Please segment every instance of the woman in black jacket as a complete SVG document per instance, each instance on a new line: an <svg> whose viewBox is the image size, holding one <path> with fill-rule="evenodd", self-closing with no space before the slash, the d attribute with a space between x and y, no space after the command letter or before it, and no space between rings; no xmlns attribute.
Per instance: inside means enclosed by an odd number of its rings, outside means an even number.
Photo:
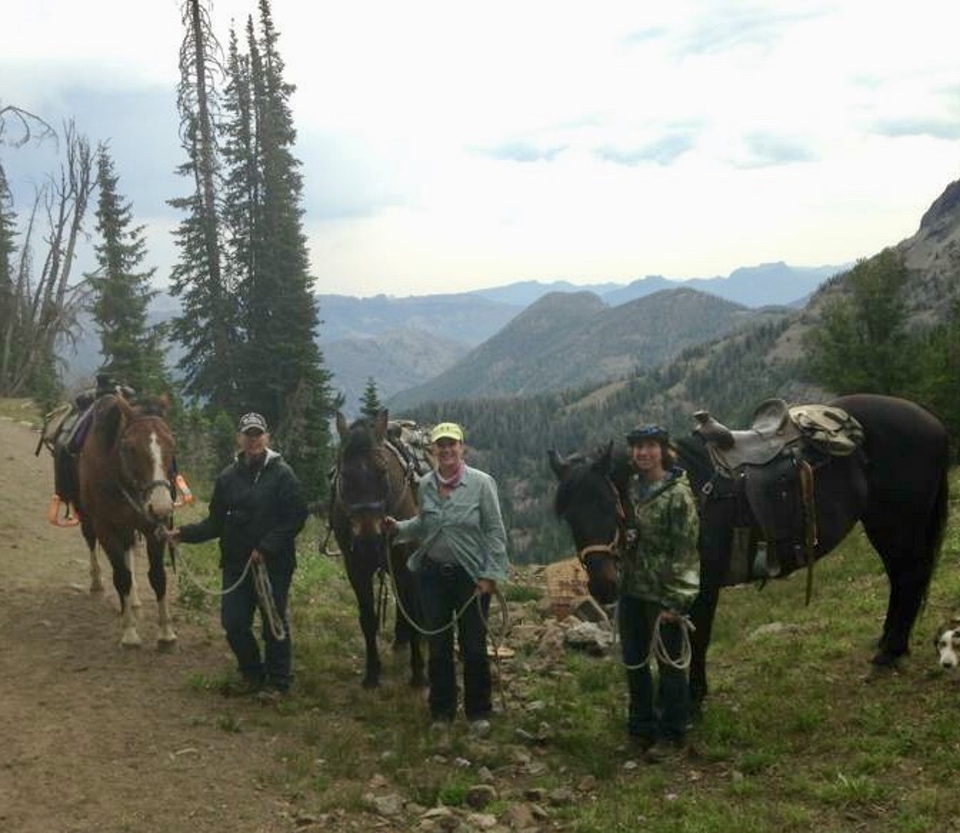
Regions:
<svg viewBox="0 0 960 833"><path fill-rule="evenodd" d="M221 619L228 643L236 657L246 691L264 691L273 696L281 696L289 690L291 679L291 644L287 608L289 590L296 563L295 540L306 519L307 509L296 474L277 452L268 447L269 437L266 420L259 413L249 413L241 417L238 428L239 453L235 461L218 476L205 520L169 531L171 542L198 543L219 537L223 589ZM254 612L257 608L257 595L251 567L256 563L264 564L271 583L274 603L284 626L284 638L278 639L266 620L262 622L263 655L253 631Z"/></svg>

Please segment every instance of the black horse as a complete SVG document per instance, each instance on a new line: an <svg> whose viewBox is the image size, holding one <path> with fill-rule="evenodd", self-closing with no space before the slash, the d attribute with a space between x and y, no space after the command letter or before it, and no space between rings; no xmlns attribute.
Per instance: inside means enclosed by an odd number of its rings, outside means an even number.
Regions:
<svg viewBox="0 0 960 833"><path fill-rule="evenodd" d="M855 418L863 430L862 448L846 456L830 456L805 447L800 456L783 455L765 489L780 506L782 516L806 517L796 523L758 520L743 490L748 477L720 477L701 437L679 438L676 443L680 461L701 499L701 591L690 613L694 624L690 682L692 701L699 705L707 695L706 659L720 588L755 578L733 564L744 541L752 558L758 540L766 540L770 562L780 577L810 564L835 548L859 521L884 565L890 588L886 615L873 664L886 667L908 652L910 633L929 588L946 526L948 502L948 434L939 419L918 405L903 399L859 393L837 399L830 404ZM590 456L576 455L565 459L550 451L551 465L559 480L555 501L555 512L568 523L588 576L590 592L603 604L616 599L616 558L623 532L623 494L630 469L626 454L613 452L612 444Z"/></svg>
<svg viewBox="0 0 960 833"><path fill-rule="evenodd" d="M366 653L363 686L369 688L379 686L381 666L377 645L378 615L374 585L375 576L387 573L392 580L397 608L395 634L396 643L409 642L412 686L424 686L426 682L420 636L414 624L421 618L415 579L406 567L411 544L390 545L381 524L387 514L401 520L412 517L418 512L416 482L401 454L387 439L388 412L382 409L375 419L360 418L348 426L343 414L337 413L337 427L341 442L334 478L330 523L343 556L348 577L357 599Z"/></svg>

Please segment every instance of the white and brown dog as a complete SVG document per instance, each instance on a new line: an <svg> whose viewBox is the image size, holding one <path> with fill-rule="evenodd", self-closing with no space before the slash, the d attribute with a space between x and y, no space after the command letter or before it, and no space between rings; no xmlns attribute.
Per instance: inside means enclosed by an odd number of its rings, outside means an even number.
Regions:
<svg viewBox="0 0 960 833"><path fill-rule="evenodd" d="M938 653L939 665L945 669L952 669L960 665L960 617L955 617L946 623L938 630L937 635L934 639L934 646Z"/></svg>

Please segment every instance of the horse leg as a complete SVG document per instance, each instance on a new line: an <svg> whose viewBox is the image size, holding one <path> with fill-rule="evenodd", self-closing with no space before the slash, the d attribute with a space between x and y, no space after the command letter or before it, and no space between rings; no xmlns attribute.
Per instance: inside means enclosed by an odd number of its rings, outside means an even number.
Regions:
<svg viewBox="0 0 960 833"><path fill-rule="evenodd" d="M138 532L135 536L134 545L125 553L126 564L131 577L130 603L132 607L138 609L142 607L142 603L139 596L137 579L136 578L136 555L142 555L142 546L143 538Z"/></svg>
<svg viewBox="0 0 960 833"><path fill-rule="evenodd" d="M104 589L101 570L98 557L97 548L97 540L91 523L85 515L81 515L81 531L87 545L89 554L90 593L101 593Z"/></svg>
<svg viewBox="0 0 960 833"><path fill-rule="evenodd" d="M365 644L365 672L362 684L365 689L379 687L381 667L377 646L377 633L378 625L373 584L374 568L364 564L348 567L348 575L358 603L359 620Z"/></svg>
<svg viewBox="0 0 960 833"><path fill-rule="evenodd" d="M156 597L158 608L158 649L162 651L170 650L176 642L177 636L171 625L171 620L166 591L167 587L167 579L163 560L165 545L163 541L152 538L147 543L147 551L149 562L148 578Z"/></svg>
<svg viewBox="0 0 960 833"><path fill-rule="evenodd" d="M422 641L416 623L423 619L419 606L419 596L415 577L406 568L405 561L395 565L395 589L397 598L396 609L397 622L395 626L395 633L400 631L400 621L403 620L403 629L407 636L410 652L410 663L411 671L410 686L418 688L426 687L427 683Z"/></svg>
<svg viewBox="0 0 960 833"><path fill-rule="evenodd" d="M110 561L113 573L113 583L119 597L122 626L121 647L140 647L141 640L137 630L135 612L130 603L130 596L132 580L128 564L128 552L129 546L122 543L116 543L104 548Z"/></svg>
<svg viewBox="0 0 960 833"><path fill-rule="evenodd" d="M870 541L881 556L889 582L888 604L877 652L871 660L874 665L881 667L895 666L900 657L909 653L909 638L928 587L933 567L933 557L926 554L931 547L922 537L922 531L905 526L899 528L864 522L864 528Z"/></svg>
<svg viewBox="0 0 960 833"><path fill-rule="evenodd" d="M691 659L689 671L689 686L692 708L695 715L702 711L702 705L708 693L708 686L706 670L706 658L711 638L714 620L719 597L719 587L702 586L700 592L690 609L690 617L695 629L690 635L691 649Z"/></svg>

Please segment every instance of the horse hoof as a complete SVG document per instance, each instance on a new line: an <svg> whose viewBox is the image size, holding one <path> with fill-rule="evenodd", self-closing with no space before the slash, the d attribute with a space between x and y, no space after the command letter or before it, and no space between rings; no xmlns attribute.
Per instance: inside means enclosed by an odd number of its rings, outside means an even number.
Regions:
<svg viewBox="0 0 960 833"><path fill-rule="evenodd" d="M899 667L899 657L885 652L879 652L872 658L871 663L872 669L874 673L880 673L886 671L896 671Z"/></svg>
<svg viewBox="0 0 960 833"><path fill-rule="evenodd" d="M374 689L379 687L379 678L364 677L364 678L361 684L364 689Z"/></svg>
<svg viewBox="0 0 960 833"><path fill-rule="evenodd" d="M121 640L121 647L125 649L141 649L141 643L139 639L135 640L124 638L126 639Z"/></svg>
<svg viewBox="0 0 960 833"><path fill-rule="evenodd" d="M428 682L426 678L423 674L419 674L412 677L410 681L410 687L417 689L422 689L428 687Z"/></svg>
<svg viewBox="0 0 960 833"><path fill-rule="evenodd" d="M172 639L157 639L157 649L159 653L172 653L176 647L177 641L175 637Z"/></svg>

